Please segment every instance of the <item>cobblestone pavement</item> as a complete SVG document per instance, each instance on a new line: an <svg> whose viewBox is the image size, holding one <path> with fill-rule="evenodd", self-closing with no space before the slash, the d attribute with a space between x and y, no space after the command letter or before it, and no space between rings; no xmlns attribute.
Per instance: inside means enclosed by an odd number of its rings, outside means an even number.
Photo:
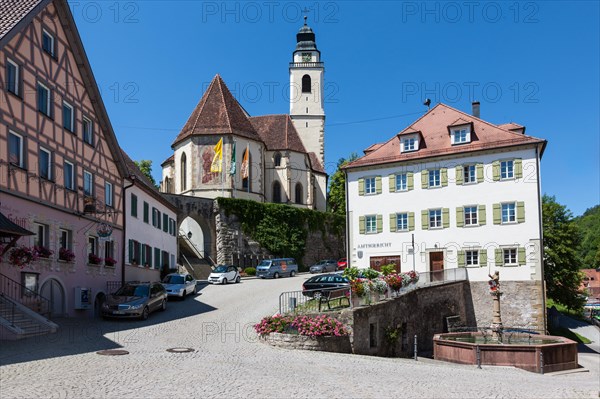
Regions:
<svg viewBox="0 0 600 399"><path fill-rule="evenodd" d="M276 280L245 280L236 285L204 287L198 296L181 301L170 301L166 312L152 314L148 321L62 320L60 333L16 342L2 342L0 350L0 398L117 398L270 397L275 398L320 397L369 398L381 397L464 398L598 398L600 387L600 359L598 354L580 354L580 363L590 371L561 375L540 375L513 368L464 366L439 362L422 358L417 362L410 360L280 349L259 342L251 326L263 316L275 313L279 292L299 289L303 276ZM95 351L120 347L131 353L125 356L99 356ZM173 347L190 347L196 350L190 353L170 353L165 350Z"/></svg>

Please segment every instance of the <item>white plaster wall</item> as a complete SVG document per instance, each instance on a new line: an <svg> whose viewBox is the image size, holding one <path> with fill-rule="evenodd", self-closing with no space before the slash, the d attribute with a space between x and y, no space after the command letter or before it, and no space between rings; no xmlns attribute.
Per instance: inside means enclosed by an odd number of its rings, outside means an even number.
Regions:
<svg viewBox="0 0 600 399"><path fill-rule="evenodd" d="M189 139L179 144L175 149L174 158L175 173L173 174L174 180L175 194L184 194L181 183L181 158L184 151L186 155L187 170L186 181L186 191L192 189L192 176L194 172L193 163L193 159L194 155L198 155L193 151L193 142Z"/></svg>
<svg viewBox="0 0 600 399"><path fill-rule="evenodd" d="M323 174L314 174L315 196L314 201L315 209L321 211L325 211L326 209L327 182L327 177Z"/></svg>

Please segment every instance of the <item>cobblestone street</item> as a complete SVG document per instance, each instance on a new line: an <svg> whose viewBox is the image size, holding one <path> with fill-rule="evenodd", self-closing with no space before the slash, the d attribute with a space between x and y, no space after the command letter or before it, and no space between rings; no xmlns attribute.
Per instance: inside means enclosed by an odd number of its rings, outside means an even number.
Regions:
<svg viewBox="0 0 600 399"><path fill-rule="evenodd" d="M258 342L252 327L262 316L275 313L279 292L299 289L304 276L274 280L245 280L236 285L204 287L195 298L169 302L167 311L152 314L148 321L60 321L61 329L58 334L14 342L2 342L0 352L0 398L87 398L276 397L343 397L370 398L374 397L473 398L598 398L600 386L600 359L598 354L580 354L580 364L590 371L559 375L540 375L513 368L464 366L438 362L428 359L410 360L279 349ZM131 353L124 356L99 356L95 351L120 347ZM170 353L165 350L174 347L190 347L196 350L190 353Z"/></svg>

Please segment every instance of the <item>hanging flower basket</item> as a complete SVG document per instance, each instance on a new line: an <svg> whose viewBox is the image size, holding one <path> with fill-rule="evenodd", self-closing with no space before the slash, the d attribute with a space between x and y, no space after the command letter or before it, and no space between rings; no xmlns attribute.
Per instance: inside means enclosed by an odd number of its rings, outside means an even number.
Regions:
<svg viewBox="0 0 600 399"><path fill-rule="evenodd" d="M111 266L109 267L115 266L117 262L116 259L115 259L111 257L106 257L104 261L106 266Z"/></svg>
<svg viewBox="0 0 600 399"><path fill-rule="evenodd" d="M70 250L66 248L61 247L59 250L59 260L61 260L67 262L72 262L75 258L75 254Z"/></svg>
<svg viewBox="0 0 600 399"><path fill-rule="evenodd" d="M9 253L9 263L13 265L18 267L23 268L32 262L36 261L38 257L37 253L34 249L27 247L23 246L19 246L13 248Z"/></svg>
<svg viewBox="0 0 600 399"><path fill-rule="evenodd" d="M102 262L102 258L101 258L96 255L92 253L91 252L88 256L88 263L96 265L101 263Z"/></svg>

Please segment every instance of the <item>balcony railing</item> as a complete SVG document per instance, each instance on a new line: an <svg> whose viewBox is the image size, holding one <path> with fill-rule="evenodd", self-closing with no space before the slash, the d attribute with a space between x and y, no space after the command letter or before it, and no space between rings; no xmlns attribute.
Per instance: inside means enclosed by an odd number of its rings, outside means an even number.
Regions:
<svg viewBox="0 0 600 399"><path fill-rule="evenodd" d="M319 67L324 67L324 63L322 62L290 62L290 67L304 68Z"/></svg>

